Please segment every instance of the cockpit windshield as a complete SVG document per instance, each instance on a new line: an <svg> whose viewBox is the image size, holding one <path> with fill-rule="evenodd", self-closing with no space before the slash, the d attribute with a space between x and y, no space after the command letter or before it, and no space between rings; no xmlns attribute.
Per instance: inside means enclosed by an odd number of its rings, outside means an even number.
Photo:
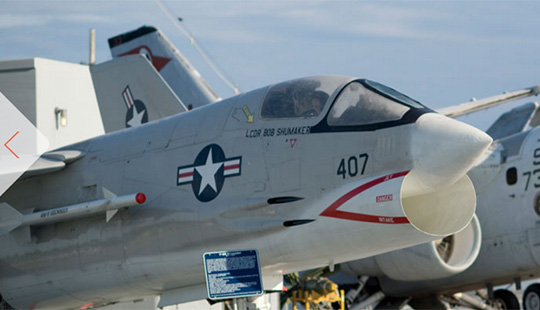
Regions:
<svg viewBox="0 0 540 310"><path fill-rule="evenodd" d="M277 84L270 88L262 105L261 116L264 119L295 118L310 118L317 117L324 108L327 103L329 97L331 96L338 86L343 84L343 78L329 77L313 77L295 80Z"/></svg>
<svg viewBox="0 0 540 310"><path fill-rule="evenodd" d="M293 80L273 85L266 92L260 111L261 118L266 120L285 119L310 119L317 118L323 113L327 115L326 120L322 120L313 128L314 132L318 130L326 130L324 126L340 127L331 130L350 130L351 127L366 128L376 124L387 123L383 126L391 125L406 118L408 122L415 115L423 113L429 110L418 102L391 88L370 80L335 76L317 76Z"/></svg>
<svg viewBox="0 0 540 310"><path fill-rule="evenodd" d="M399 120L412 108L426 109L422 105L410 98L390 88L375 82L366 80L362 80L363 83L357 82L351 83L344 88L338 97L329 113L327 121L329 126L351 126L366 125Z"/></svg>
<svg viewBox="0 0 540 310"><path fill-rule="evenodd" d="M389 87L371 80L363 80L364 83L369 87L383 94L392 98L393 99L411 107L421 109L425 109L425 107L417 101Z"/></svg>

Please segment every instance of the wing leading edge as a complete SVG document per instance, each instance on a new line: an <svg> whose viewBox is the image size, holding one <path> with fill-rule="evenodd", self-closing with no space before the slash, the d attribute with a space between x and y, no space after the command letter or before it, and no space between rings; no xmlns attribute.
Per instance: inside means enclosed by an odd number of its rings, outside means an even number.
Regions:
<svg viewBox="0 0 540 310"><path fill-rule="evenodd" d="M460 116L468 114L496 106L503 103L532 96L538 96L540 93L540 86L534 86L526 89L511 92L507 92L503 94L459 104L453 106L445 107L436 111L448 117L454 118Z"/></svg>

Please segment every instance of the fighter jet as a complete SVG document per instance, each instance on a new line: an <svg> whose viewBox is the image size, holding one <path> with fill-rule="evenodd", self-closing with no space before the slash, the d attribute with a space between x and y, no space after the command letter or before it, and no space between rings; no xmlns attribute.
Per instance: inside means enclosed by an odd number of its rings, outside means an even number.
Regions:
<svg viewBox="0 0 540 310"><path fill-rule="evenodd" d="M472 265L478 256L482 242L482 229L476 216L469 226L459 233L448 238L427 244L366 260L344 264L342 269L362 275L359 269L369 275L383 275L400 278L425 280L435 278L443 278L464 271ZM534 109L530 105L507 112L488 130L488 134L497 140L522 132L529 126L535 126L538 121L531 120ZM439 112L449 117L456 117L481 110L510 101L538 94L538 86L522 90L464 103L441 109ZM155 39L163 36L160 31L152 27L142 27L138 29L119 36L136 37L139 45L143 44L148 50L166 50L178 52L169 41ZM498 291L492 294L492 300L495 296L511 307L517 303L517 299L508 300L513 295L508 291ZM491 276L495 271L488 268L483 264L484 276L480 287L485 287L487 283L491 283ZM509 274L506 278L505 282L512 282L516 277L516 267L508 265ZM187 79L195 79L195 76L190 76L185 73L190 70L176 70L176 73ZM463 290L462 283L455 282L454 289ZM420 306L418 297L411 302L416 306ZM486 217L481 213L480 222L486 221ZM427 301L429 308L433 307L430 297ZM379 270L379 265L384 267L384 272L375 270ZM360 291L357 287L354 291L358 296ZM143 30L148 28L149 35L145 34ZM393 297L392 292L383 291ZM403 283L402 286L407 287L409 283ZM379 299L383 298L384 294L379 294ZM365 298L370 294L365 294L361 296ZM106 86L110 87L111 83L107 82ZM495 283L504 283L499 280ZM476 185L484 187L481 183ZM177 62L180 66L183 62ZM376 291L370 293L382 293ZM532 288L529 293L534 292ZM181 92L176 94L181 96ZM481 282L476 275L477 280Z"/></svg>
<svg viewBox="0 0 540 310"><path fill-rule="evenodd" d="M539 228L540 202L538 191L540 184L537 175L540 171L540 121L539 105L533 102L517 107L502 115L487 131L495 140L486 159L468 173L477 191L477 217L468 228L459 233L441 240L369 258L341 264L341 271L363 277L362 282L369 276L378 279L367 291L361 292L356 286L350 297L354 308L369 296L377 294L379 301L385 296L391 298L412 298L409 304L418 309L442 307L440 300L476 308L480 308L495 304L504 309L520 309L520 304L515 294L506 289L492 290L497 285L515 283L518 290L522 287L520 282L540 277L540 232ZM533 283L524 291L522 304L524 309L537 309L540 305L540 284ZM538 95L538 86L470 104L480 106L489 101L495 102L504 97L508 99L530 95ZM488 293L484 301L472 299L462 291L487 289ZM459 107L445 110L458 114Z"/></svg>
<svg viewBox="0 0 540 310"><path fill-rule="evenodd" d="M283 82L238 95L220 102L135 127L124 129L66 147L44 155L41 162L2 195L0 209L0 291L4 302L20 309L65 309L105 305L146 296L160 296L159 306L206 298L207 293L203 255L210 252L252 249L258 252L264 285L270 288L275 277L290 272L340 263L438 239L462 230L474 216L476 196L472 184L466 174L493 141L488 135L470 126L436 113L396 90L370 80L335 76L318 76Z"/></svg>

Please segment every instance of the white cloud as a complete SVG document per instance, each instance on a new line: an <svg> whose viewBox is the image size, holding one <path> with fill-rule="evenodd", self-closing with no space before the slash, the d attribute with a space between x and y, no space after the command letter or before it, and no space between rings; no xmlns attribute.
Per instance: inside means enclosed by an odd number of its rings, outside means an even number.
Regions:
<svg viewBox="0 0 540 310"><path fill-rule="evenodd" d="M446 34L431 29L430 24L447 22L451 18L440 10L436 11L416 6L410 8L387 4L345 1L313 1L275 2L259 1L238 3L222 2L202 2L197 4L198 11L192 10L192 19L220 20L219 31L210 28L200 27L196 28L196 34L207 39L224 40L236 43L240 43L270 41L285 41L293 37L297 37L303 33L322 34L333 34L337 36L370 36L386 38L396 38L417 39L436 38ZM173 11L182 12L182 2L169 2ZM300 39L309 39L301 35ZM280 25L290 25L286 28Z"/></svg>
<svg viewBox="0 0 540 310"><path fill-rule="evenodd" d="M392 6L384 4L376 4L353 2L338 2L342 6L337 8L332 8L326 4L315 10L295 10L284 15L298 20L298 22L312 27L331 32L354 35L371 36L387 38L425 38L436 37L440 34L435 33L428 25L437 22L441 22L449 18L439 11L433 11L425 8Z"/></svg>
<svg viewBox="0 0 540 310"><path fill-rule="evenodd" d="M107 16L100 15L96 14L92 15L93 14L68 14L70 15L65 15L58 17L58 21L59 20L72 23L109 23L113 22L113 19Z"/></svg>
<svg viewBox="0 0 540 310"><path fill-rule="evenodd" d="M52 17L48 16L19 14L0 14L0 29L13 28L21 27L26 26L41 26L46 24L52 20Z"/></svg>
<svg viewBox="0 0 540 310"><path fill-rule="evenodd" d="M109 18L95 14L79 14L75 13L69 14L53 14L46 13L42 14L0 14L0 29L23 27L31 27L42 26L56 22L63 22L80 24L93 23L107 23L113 21Z"/></svg>

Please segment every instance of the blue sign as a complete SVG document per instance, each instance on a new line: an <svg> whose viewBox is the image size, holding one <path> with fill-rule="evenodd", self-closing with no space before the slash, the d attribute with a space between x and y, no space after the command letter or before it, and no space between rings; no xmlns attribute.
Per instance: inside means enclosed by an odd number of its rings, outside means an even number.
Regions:
<svg viewBox="0 0 540 310"><path fill-rule="evenodd" d="M257 250L243 250L239 251L229 251L204 253L204 262L209 299L218 299L233 298L262 295L263 291L260 269Z"/></svg>

